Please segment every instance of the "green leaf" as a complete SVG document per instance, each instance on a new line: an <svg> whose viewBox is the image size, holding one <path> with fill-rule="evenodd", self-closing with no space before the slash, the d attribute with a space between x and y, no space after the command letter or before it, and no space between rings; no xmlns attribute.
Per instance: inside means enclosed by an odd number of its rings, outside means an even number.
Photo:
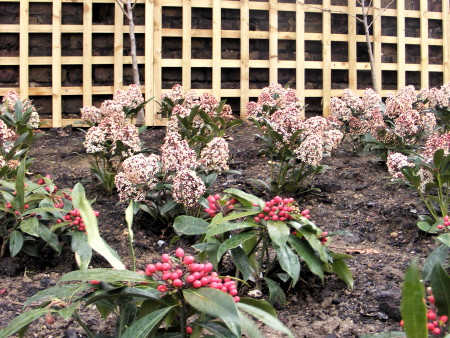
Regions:
<svg viewBox="0 0 450 338"><path fill-rule="evenodd" d="M353 288L353 282L354 284L353 277L352 272L351 272L346 263L343 259L338 259L340 260L335 260L331 263L333 270L339 278L343 281L351 288Z"/></svg>
<svg viewBox="0 0 450 338"><path fill-rule="evenodd" d="M161 294L157 289L151 288L145 288L129 287L123 286L125 287L120 287L110 290L102 292L102 290L88 297L86 301L85 306L95 303L98 303L104 300L110 301L114 300L114 305L122 304L126 304L131 302L144 301L150 299L155 300L159 302Z"/></svg>
<svg viewBox="0 0 450 338"><path fill-rule="evenodd" d="M436 239L438 240L444 244L448 247L450 247L450 233L446 233L446 234L441 235Z"/></svg>
<svg viewBox="0 0 450 338"><path fill-rule="evenodd" d="M228 250L233 249L241 245L246 241L251 239L255 237L256 233L253 231L247 231L249 232L245 232L237 234L226 240L221 244L217 252L217 259L219 262L221 258Z"/></svg>
<svg viewBox="0 0 450 338"><path fill-rule="evenodd" d="M112 250L100 236L97 219L92 208L85 195L84 187L78 182L73 189L72 194L72 200L74 208L79 209L85 225L89 245L97 252L101 255L117 270L124 270L125 268L124 264L117 258L117 254Z"/></svg>
<svg viewBox="0 0 450 338"><path fill-rule="evenodd" d="M241 324L242 330L246 337L253 338L263 338L263 336L256 325L254 321L247 316L244 312L240 311L238 311L241 322Z"/></svg>
<svg viewBox="0 0 450 338"><path fill-rule="evenodd" d="M144 275L134 272L126 270L121 270L105 269L99 268L97 269L93 269L74 271L68 273L62 276L58 282L59 283L65 281L88 281L95 280L102 281L108 283L124 281L135 282L148 282L148 278Z"/></svg>
<svg viewBox="0 0 450 338"><path fill-rule="evenodd" d="M249 279L252 274L253 270L250 262L244 250L240 247L237 247L233 249L232 248L231 252L235 266L242 274L242 278L245 282Z"/></svg>
<svg viewBox="0 0 450 338"><path fill-rule="evenodd" d="M280 247L284 247L285 246L287 241L290 234L290 230L288 226L283 222L279 221L273 221L269 220L267 223L267 228L271 239L274 244Z"/></svg>
<svg viewBox="0 0 450 338"><path fill-rule="evenodd" d="M430 281L433 294L438 311L439 315L450 315L450 277L447 273L443 268L440 262L436 262L432 271Z"/></svg>
<svg viewBox="0 0 450 338"><path fill-rule="evenodd" d="M77 294L81 292L92 288L91 284L82 283L84 284L71 284L59 285L40 291L26 300L23 305L25 307L35 302L39 301L41 302L46 299L56 299L54 298L63 299L71 299Z"/></svg>
<svg viewBox="0 0 450 338"><path fill-rule="evenodd" d="M256 210L247 210L249 211L238 212L234 212L230 214L223 218L221 213L217 214L212 220L210 226L210 228L215 228L217 225L231 221L236 219L243 218L260 213L260 211Z"/></svg>
<svg viewBox="0 0 450 338"><path fill-rule="evenodd" d="M15 199L16 200L18 204L18 208L22 211L25 203L24 200L25 189L24 185L25 181L25 175L26 167L25 160L22 160L17 170L17 174L15 184L15 188L16 192Z"/></svg>
<svg viewBox="0 0 450 338"><path fill-rule="evenodd" d="M182 215L177 217L174 222L173 226L175 231L179 234L188 235L194 235L205 234L207 230L209 223L204 220L200 218L189 216Z"/></svg>
<svg viewBox="0 0 450 338"><path fill-rule="evenodd" d="M422 273L422 277L425 282L429 281L430 279L433 268L437 262L444 264L449 254L449 247L444 244L442 244L434 250L433 251L428 257L425 262L423 266Z"/></svg>
<svg viewBox="0 0 450 338"><path fill-rule="evenodd" d="M300 257L306 264L311 272L320 277L321 281L324 282L324 272L321 260L317 256L314 251L308 243L295 236L291 235L288 239L289 243L293 249L297 252Z"/></svg>
<svg viewBox="0 0 450 338"><path fill-rule="evenodd" d="M75 253L75 257L77 264L81 270L87 269L92 257L92 249L89 244L87 238L86 233L74 230L72 231L71 250Z"/></svg>
<svg viewBox="0 0 450 338"><path fill-rule="evenodd" d="M58 309L58 314L66 320L70 320L73 314L77 309L79 305L79 302L74 302L68 306L59 310Z"/></svg>
<svg viewBox="0 0 450 338"><path fill-rule="evenodd" d="M45 225L41 223L39 223L39 227L38 229L39 233L39 237L45 241L50 247L59 253L61 252L61 247L59 243L59 239L57 235L55 233L51 232L49 228Z"/></svg>
<svg viewBox="0 0 450 338"><path fill-rule="evenodd" d="M274 248L277 254L277 258L279 262L282 269L291 276L292 280L292 285L293 283L294 287L298 280L300 272L300 264L298 256L294 252L290 247L286 245L279 247L274 245Z"/></svg>
<svg viewBox="0 0 450 338"><path fill-rule="evenodd" d="M231 188L224 190L224 192L233 195L242 202L244 201L248 201L250 203L246 203L247 205L250 204L256 204L262 207L264 206L264 201L253 195L246 193L241 190L234 188Z"/></svg>
<svg viewBox="0 0 450 338"><path fill-rule="evenodd" d="M26 312L14 318L4 330L0 330L0 337L7 337L17 332L22 328L26 326L35 320L43 316L49 312L49 309L45 308L38 308Z"/></svg>
<svg viewBox="0 0 450 338"><path fill-rule="evenodd" d="M247 297L243 297L239 300L241 304L247 304L257 308L261 309L275 317L277 317L277 313L276 311L270 303L264 300L260 300L252 298Z"/></svg>
<svg viewBox="0 0 450 338"><path fill-rule="evenodd" d="M219 322L212 321L208 321L210 322L197 322L194 324L199 325L205 329L213 334L215 338L227 338L232 337L234 336L232 332L227 328L222 325L221 326Z"/></svg>
<svg viewBox="0 0 450 338"><path fill-rule="evenodd" d="M277 317L261 308L244 303L239 303L236 304L239 309L244 311L253 316L275 330L284 333L290 337L294 337L290 330L280 321Z"/></svg>
<svg viewBox="0 0 450 338"><path fill-rule="evenodd" d="M321 243L317 237L316 233L305 228L307 227L305 226L298 229L296 230L298 231L303 235L308 242L311 247L318 253L319 257L323 263L327 263L331 261L332 259L330 254L327 248Z"/></svg>
<svg viewBox="0 0 450 338"><path fill-rule="evenodd" d="M37 218L35 217L27 217L29 218L25 218L20 224L20 227L21 231L30 235L37 237L39 236L39 223Z"/></svg>
<svg viewBox="0 0 450 338"><path fill-rule="evenodd" d="M161 323L166 315L171 310L173 306L163 308L150 313L136 321L129 327L126 330L121 336L121 338L144 338L148 336L151 332L158 328Z"/></svg>
<svg viewBox="0 0 450 338"><path fill-rule="evenodd" d="M225 223L218 225L208 227L206 234L207 237L211 237L216 235L235 230L259 226L256 224L251 222L247 222L243 221L245 222L231 223Z"/></svg>
<svg viewBox="0 0 450 338"><path fill-rule="evenodd" d="M426 306L423 300L425 296L424 291L424 287L420 280L420 276L417 265L417 259L414 259L408 267L406 272L402 290L402 298L400 307L403 321L404 319L404 329L408 338L427 338L428 336L427 327Z"/></svg>
<svg viewBox="0 0 450 338"><path fill-rule="evenodd" d="M236 336L240 337L241 335L240 319L238 313L235 302L232 297L216 289L208 288L201 288L199 289L187 289L183 290L183 295L186 301L193 307L199 311L220 319L224 322L227 326Z"/></svg>
<svg viewBox="0 0 450 338"><path fill-rule="evenodd" d="M264 279L266 282L269 289L269 302L272 304L277 305L283 308L286 304L286 297L283 291L278 284L274 281L266 277Z"/></svg>
<svg viewBox="0 0 450 338"><path fill-rule="evenodd" d="M24 241L23 237L20 231L14 230L11 234L9 240L9 248L11 257L13 257L19 253L21 251Z"/></svg>

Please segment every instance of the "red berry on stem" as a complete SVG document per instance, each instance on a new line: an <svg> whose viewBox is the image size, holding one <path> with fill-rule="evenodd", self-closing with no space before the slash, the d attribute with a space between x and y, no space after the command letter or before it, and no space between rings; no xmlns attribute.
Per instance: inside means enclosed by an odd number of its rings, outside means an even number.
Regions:
<svg viewBox="0 0 450 338"><path fill-rule="evenodd" d="M202 284L200 280L195 280L192 284L193 287L195 288L199 288L203 285Z"/></svg>
<svg viewBox="0 0 450 338"><path fill-rule="evenodd" d="M193 332L193 328L191 326L187 326L186 329L186 333L188 334L192 334Z"/></svg>
<svg viewBox="0 0 450 338"><path fill-rule="evenodd" d="M157 286L158 291L162 292L166 292L168 290L166 286L167 285L158 285L158 288Z"/></svg>
<svg viewBox="0 0 450 338"><path fill-rule="evenodd" d="M180 279L176 279L174 280L173 280L172 284L173 286L178 288L181 287L182 287L183 283Z"/></svg>
<svg viewBox="0 0 450 338"><path fill-rule="evenodd" d="M179 258L183 257L185 253L183 249L181 248L177 248L175 252L175 255Z"/></svg>
<svg viewBox="0 0 450 338"><path fill-rule="evenodd" d="M193 256L185 256L183 259L183 263L187 265L192 264L195 260Z"/></svg>
<svg viewBox="0 0 450 338"><path fill-rule="evenodd" d="M443 315L439 317L439 321L443 323L446 323L448 320L448 316L444 315Z"/></svg>
<svg viewBox="0 0 450 338"><path fill-rule="evenodd" d="M169 262L170 260L170 256L168 254L164 254L161 256L161 260L165 263Z"/></svg>

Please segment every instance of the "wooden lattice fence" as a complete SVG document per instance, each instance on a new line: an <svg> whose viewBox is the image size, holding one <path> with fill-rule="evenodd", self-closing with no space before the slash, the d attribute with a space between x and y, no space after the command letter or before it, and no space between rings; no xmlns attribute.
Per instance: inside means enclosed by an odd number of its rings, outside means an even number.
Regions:
<svg viewBox="0 0 450 338"><path fill-rule="evenodd" d="M136 15L137 47L144 97L156 97L176 83L181 83L185 89L193 88L199 92L210 91L219 97L228 99L234 111L244 112L245 103L258 96L260 89L273 82L290 83L304 99L310 111L321 111L327 115L330 97L342 95L342 88L349 87L360 93L370 85L370 69L365 48L365 37L361 26L355 18L361 12L353 0L258 1L233 0L137 0ZM17 90L21 97L31 97L40 109L46 126L57 127L73 123L78 119L81 106L97 104L113 95L114 91L130 83L131 57L129 53L128 25L118 4L111 0L0 0L0 95L10 88ZM377 74L382 96L407 84L414 84L417 89L441 85L450 81L450 0L398 0L386 10L381 10L390 0L374 0L372 38ZM156 114L159 106L154 102L147 105L145 121L147 125L160 125L164 123Z"/></svg>

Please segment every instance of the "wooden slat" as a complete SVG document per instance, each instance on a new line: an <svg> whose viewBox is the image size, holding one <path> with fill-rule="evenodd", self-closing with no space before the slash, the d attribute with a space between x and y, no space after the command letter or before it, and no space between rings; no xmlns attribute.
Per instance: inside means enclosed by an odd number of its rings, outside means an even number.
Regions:
<svg viewBox="0 0 450 338"><path fill-rule="evenodd" d="M442 22L443 34L443 41L447 41L443 45L443 82L446 83L450 82L450 42L449 44L450 38L450 2L447 0L442 0L442 12L443 18Z"/></svg>
<svg viewBox="0 0 450 338"><path fill-rule="evenodd" d="M53 2L52 21L53 30L52 31L52 112L53 122L52 120L53 127L61 127L62 111L61 82L61 3L58 1Z"/></svg>
<svg viewBox="0 0 450 338"><path fill-rule="evenodd" d="M161 95L162 91L162 64L161 60L162 56L162 10L161 0L155 0L154 3L153 36L153 52L152 56L153 60L153 72L154 76L153 80L154 92L155 100L160 100ZM159 117L155 116L154 119L154 125L161 125L162 121ZM153 107L155 114L157 111L157 106L155 101L153 101Z"/></svg>
<svg viewBox="0 0 450 338"><path fill-rule="evenodd" d="M376 79L376 88L381 91L382 75L382 65L381 58L382 54L381 43L381 17L379 17L381 6L381 0L373 0L373 7L374 5L372 16L373 20L373 50L374 60Z"/></svg>
<svg viewBox="0 0 450 338"><path fill-rule="evenodd" d="M348 14L349 12L348 19L348 56L349 66L348 70L349 88L355 91L357 88L357 43L356 36L357 38L356 29L357 22L356 17L356 6L350 4L347 8Z"/></svg>
<svg viewBox="0 0 450 338"><path fill-rule="evenodd" d="M23 0L20 4L20 21L19 44L19 60L20 64L19 71L19 84L20 90L19 94L22 99L27 98L29 95L28 91L29 85L29 81L28 74L29 76L28 54L29 46L28 26L29 4L28 0ZM1 64L6 64L2 62Z"/></svg>
<svg viewBox="0 0 450 338"><path fill-rule="evenodd" d="M121 5L117 2L115 2L115 9L114 14L115 16L114 20L115 24L114 35L114 91L117 91L118 89L122 89L123 85L123 39L124 31L123 22L124 14Z"/></svg>
<svg viewBox="0 0 450 338"><path fill-rule="evenodd" d="M154 96L155 91L153 77L154 79L154 66L153 61L149 56L154 56L154 17L155 13L154 9L155 1L153 0L146 0L145 7L145 20L146 24L145 29L145 35L146 39L145 48L145 55L147 56L145 63L145 86L144 95L146 100L147 100ZM151 102L145 106L145 125L155 125L155 102Z"/></svg>
<svg viewBox="0 0 450 338"><path fill-rule="evenodd" d="M322 24L323 36L323 40L322 44L323 48L322 52L323 66L323 81L322 85L323 91L323 97L322 101L323 109L323 115L328 117L329 113L329 107L331 95L331 13L328 11L324 11L322 15L323 19ZM323 9L328 9L330 6L330 0L323 0Z"/></svg>
<svg viewBox="0 0 450 338"><path fill-rule="evenodd" d="M428 10L427 8L428 4L428 0L420 0L420 7L422 11L422 14L420 18L420 37L421 41L420 46L420 53L421 75L421 79L420 88L429 88L429 52L428 47L429 49L428 43L429 45L428 38Z"/></svg>
<svg viewBox="0 0 450 338"><path fill-rule="evenodd" d="M241 63L240 86L240 115L241 119L245 119L245 109L246 105L250 98L249 93L249 27L249 4L248 0L241 0L240 18L240 27L241 31L240 48Z"/></svg>
<svg viewBox="0 0 450 338"><path fill-rule="evenodd" d="M406 61L405 42L405 18L404 1L397 1L397 51L397 62L399 66L397 74L397 88L405 87L406 76L404 66Z"/></svg>
<svg viewBox="0 0 450 338"><path fill-rule="evenodd" d="M269 83L277 83L278 81L278 33L277 35L278 27L278 21L277 0L269 0Z"/></svg>
<svg viewBox="0 0 450 338"><path fill-rule="evenodd" d="M303 4L297 1L296 6L296 68L296 88L297 94L304 104L305 101L305 45L303 37L304 33L305 9ZM302 112L302 117L305 118L304 110Z"/></svg>
<svg viewBox="0 0 450 338"><path fill-rule="evenodd" d="M212 17L212 91L216 97L220 100L221 96L221 0L213 0Z"/></svg>
<svg viewBox="0 0 450 338"><path fill-rule="evenodd" d="M83 6L83 54L82 58L83 62L83 106L88 106L92 105L92 0L85 0Z"/></svg>
<svg viewBox="0 0 450 338"><path fill-rule="evenodd" d="M191 28L192 12L191 14L192 7L191 0L184 0L182 9L183 13L182 15L183 23L182 49L182 57L183 61L182 72L182 85L185 91L191 89Z"/></svg>

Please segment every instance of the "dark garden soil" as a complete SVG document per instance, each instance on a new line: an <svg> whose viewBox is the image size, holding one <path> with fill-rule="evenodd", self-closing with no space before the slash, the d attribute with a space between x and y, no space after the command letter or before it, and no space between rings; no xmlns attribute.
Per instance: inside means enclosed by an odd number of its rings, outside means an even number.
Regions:
<svg viewBox="0 0 450 338"><path fill-rule="evenodd" d="M327 276L323 286L319 280L307 274L302 275L302 280L289 292L287 306L279 311L279 317L292 331L296 337L354 337L365 334L399 329L401 282L408 262L417 255L424 259L436 245L434 239L419 232L415 226L417 215L426 212L418 197L405 186L391 185L385 166L374 157L358 157L344 147L335 151L333 156L324 160L330 169L316 178L315 184L322 192L295 197L301 207L311 209L312 220L325 231L345 230L349 235L336 237L331 245L334 251L349 253L355 258L348 262L355 279L354 289L350 289L334 275ZM82 182L90 198L97 198L93 208L100 211L99 222L102 236L120 255L125 263L130 265L124 221L124 207L118 203L118 196L106 196L90 173L82 145L83 131L67 127L62 129L45 130L45 135L36 141L30 155L35 159L30 171L34 174L50 174L59 187L72 187L77 182ZM38 291L55 284L62 274L76 269L75 261L67 244L59 257L49 250L37 259L20 254L14 258L4 258L0 260L1 289L7 290L0 297L0 328L5 327L10 320L22 312L22 302ZM242 176L233 175L219 180L216 185L218 193L227 187L236 187L251 192L251 186L245 182L249 178L267 178L269 166L266 158L258 157L257 153L262 144L254 138L255 129L242 125L231 132L229 138L232 155L231 168L242 171ZM156 256L175 248L168 245L172 231L151 222L148 217L142 215L137 217L134 227L137 264L142 269ZM84 337L84 333L77 323L58 318L51 326L43 318L31 325L26 337ZM104 323L88 308L83 310L83 318L94 332L110 330L111 323ZM164 129L150 129L143 134L147 146L158 148L164 138ZM107 262L95 254L91 264L94 267L108 267ZM265 330L267 337L280 336L273 332Z"/></svg>

